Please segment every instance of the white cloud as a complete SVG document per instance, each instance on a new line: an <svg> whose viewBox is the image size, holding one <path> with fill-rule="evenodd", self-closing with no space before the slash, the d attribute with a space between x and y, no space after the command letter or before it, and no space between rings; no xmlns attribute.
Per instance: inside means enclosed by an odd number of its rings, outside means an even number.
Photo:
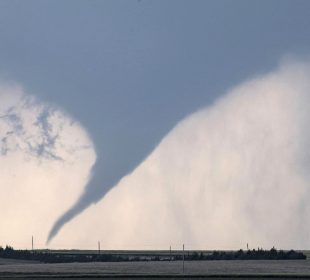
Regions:
<svg viewBox="0 0 310 280"><path fill-rule="evenodd" d="M268 247L275 246L287 248L291 247L306 248L310 245L309 237L309 169L310 157L309 153L310 93L310 66L305 63L288 63L273 72L245 82L231 90L222 98L212 106L193 114L181 122L167 135L153 152L133 173L126 177L97 204L92 206L78 217L63 228L51 245L61 244L71 247L87 248L96 247L96 241L101 240L102 248L117 249L139 248L144 249L169 248L170 243L175 247L185 243L188 247L206 249L214 248L221 249L245 247L246 242L255 247L259 246Z"/></svg>
<svg viewBox="0 0 310 280"><path fill-rule="evenodd" d="M92 142L84 128L60 109L41 103L34 97L25 93L22 88L15 86L1 86L0 91L0 168L1 172L0 181L0 219L1 223L0 240L0 245L4 246L6 244L22 248L31 246L31 235L35 235L35 246L44 246L49 231L52 225L59 216L73 204L80 195L88 179L90 169L96 157Z"/></svg>

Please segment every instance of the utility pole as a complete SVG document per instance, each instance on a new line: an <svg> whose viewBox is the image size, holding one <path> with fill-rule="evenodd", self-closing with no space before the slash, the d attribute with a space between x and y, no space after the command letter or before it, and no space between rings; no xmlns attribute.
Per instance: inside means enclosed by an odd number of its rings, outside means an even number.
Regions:
<svg viewBox="0 0 310 280"><path fill-rule="evenodd" d="M247 250L249 250L249 247L247 242Z"/></svg>
<svg viewBox="0 0 310 280"><path fill-rule="evenodd" d="M100 255L100 241L98 241L98 252Z"/></svg>
<svg viewBox="0 0 310 280"><path fill-rule="evenodd" d="M171 248L171 244L170 247L170 261L172 261Z"/></svg>
<svg viewBox="0 0 310 280"><path fill-rule="evenodd" d="M32 252L34 249L34 244L33 235L32 238Z"/></svg>
<svg viewBox="0 0 310 280"><path fill-rule="evenodd" d="M183 275L184 273L184 262L185 258L184 251L184 243L183 246Z"/></svg>

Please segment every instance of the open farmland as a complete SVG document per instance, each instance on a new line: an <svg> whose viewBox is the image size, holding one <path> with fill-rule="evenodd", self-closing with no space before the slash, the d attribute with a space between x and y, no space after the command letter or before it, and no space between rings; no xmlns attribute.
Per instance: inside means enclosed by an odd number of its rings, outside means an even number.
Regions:
<svg viewBox="0 0 310 280"><path fill-rule="evenodd" d="M11 279L23 277L41 279L51 277L55 279L70 278L99 278L103 277L107 278L117 277L119 278L126 277L126 279L141 277L155 278L157 277L173 279L173 278L186 277L205 278L212 277L230 279L242 276L244 278L253 278L259 277L260 279L277 278L295 279L296 278L310 278L310 260L304 260L250 261L246 260L240 261L191 261L185 262L185 270L183 275L182 268L182 261L164 262L108 262L86 263L39 264L29 263L26 264L17 262L0 265L0 278L9 278Z"/></svg>
<svg viewBox="0 0 310 280"><path fill-rule="evenodd" d="M4 258L0 258L0 266L3 265L9 265L26 264L35 264L39 263L38 261L26 260L20 260Z"/></svg>

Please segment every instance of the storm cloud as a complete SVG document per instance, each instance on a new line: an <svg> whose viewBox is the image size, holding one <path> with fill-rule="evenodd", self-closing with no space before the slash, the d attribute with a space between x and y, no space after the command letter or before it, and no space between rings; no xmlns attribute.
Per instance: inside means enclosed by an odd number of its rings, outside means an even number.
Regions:
<svg viewBox="0 0 310 280"><path fill-rule="evenodd" d="M66 225L55 238L55 243L65 242L68 247L91 248L100 240L103 248L112 249L152 249L167 248L171 245L180 247L182 243L187 244L187 248L224 249L244 247L247 242L253 247L305 248L309 246L309 219L310 211L309 202L310 135L308 127L310 122L309 102L310 98L310 65L304 62L287 61L272 72L252 78L231 89L211 106L192 114L176 125L149 156L132 173L125 177L97 204L90 207L76 219Z"/></svg>
<svg viewBox="0 0 310 280"><path fill-rule="evenodd" d="M0 85L0 167L1 171L0 186L0 212L1 226L0 239L3 245L8 244L22 248L30 247L31 236L35 235L35 247L45 246L46 237L52 224L66 209L70 207L79 196L90 177L90 168L94 163L96 156L91 139L85 129L76 121L61 109L42 102L25 92L19 85Z"/></svg>

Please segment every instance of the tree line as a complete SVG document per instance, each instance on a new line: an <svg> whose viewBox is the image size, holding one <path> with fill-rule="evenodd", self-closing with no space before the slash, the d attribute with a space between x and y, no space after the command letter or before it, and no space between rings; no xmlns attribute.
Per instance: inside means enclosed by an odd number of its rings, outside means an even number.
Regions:
<svg viewBox="0 0 310 280"><path fill-rule="evenodd" d="M57 263L80 262L104 262L149 261L167 261L184 260L189 261L210 260L208 261L217 260L282 260L305 259L307 258L305 254L292 250L289 251L277 250L273 248L269 250L257 249L242 251L244 250L232 251L223 251L203 252L193 251L184 253L180 251L172 254L164 253L148 252L136 254L132 253L127 254L121 253L80 253L71 253L70 251L63 253L46 250L15 250L12 246L7 246L4 248L0 247L0 258L7 258L38 261L45 263Z"/></svg>

